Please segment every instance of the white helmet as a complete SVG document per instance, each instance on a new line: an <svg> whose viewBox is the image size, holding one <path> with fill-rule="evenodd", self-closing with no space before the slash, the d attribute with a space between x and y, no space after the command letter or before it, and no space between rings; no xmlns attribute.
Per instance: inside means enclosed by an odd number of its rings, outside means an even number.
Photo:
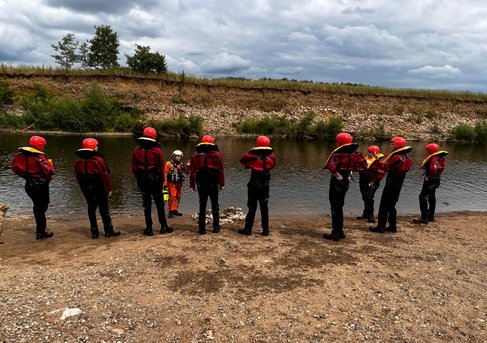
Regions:
<svg viewBox="0 0 487 343"><path fill-rule="evenodd" d="M183 157L183 152L179 150L175 150L174 152L173 150L172 157L175 158L173 157L177 156Z"/></svg>

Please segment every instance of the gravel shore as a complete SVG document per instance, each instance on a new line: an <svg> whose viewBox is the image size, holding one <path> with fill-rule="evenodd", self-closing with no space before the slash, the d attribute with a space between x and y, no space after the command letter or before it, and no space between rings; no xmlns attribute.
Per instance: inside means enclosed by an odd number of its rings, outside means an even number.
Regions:
<svg viewBox="0 0 487 343"><path fill-rule="evenodd" d="M197 235L197 226L188 215L170 221L176 232L166 235L142 236L143 217L114 217L115 228L123 232L120 237L91 240L87 221L65 220L49 221L50 229L56 233L52 240L35 241L33 218L6 218L0 239L5 243L0 246L0 342L7 342L267 342L393 341L412 342L487 342L487 292L487 213L482 213L441 214L436 222L419 226L410 224L411 217L399 217L399 233L374 234L367 231L367 223L347 217L345 224L347 238L339 242L324 241L321 234L329 231L330 217L271 217L271 236L263 237L258 229L250 238L237 235L238 224L225 225L220 234ZM77 314L61 319L66 309L80 309Z"/></svg>

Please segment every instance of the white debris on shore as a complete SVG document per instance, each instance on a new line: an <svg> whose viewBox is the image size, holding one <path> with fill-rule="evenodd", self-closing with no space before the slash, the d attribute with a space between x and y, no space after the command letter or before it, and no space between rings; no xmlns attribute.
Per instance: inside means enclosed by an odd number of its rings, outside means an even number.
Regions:
<svg viewBox="0 0 487 343"><path fill-rule="evenodd" d="M220 225L231 224L237 222L244 221L246 216L241 208L236 208L232 206L224 209L220 211ZM213 216L210 210L206 210L206 224L209 224L213 222ZM199 217L199 212L195 212L192 216L193 221L197 222Z"/></svg>

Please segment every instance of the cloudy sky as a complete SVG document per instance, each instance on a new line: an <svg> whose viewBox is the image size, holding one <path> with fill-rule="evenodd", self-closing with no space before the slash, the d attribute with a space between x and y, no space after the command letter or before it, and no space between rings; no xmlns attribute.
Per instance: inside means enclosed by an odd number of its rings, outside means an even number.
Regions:
<svg viewBox="0 0 487 343"><path fill-rule="evenodd" d="M252 78L270 77L333 82L348 82L402 88L431 88L487 92L487 1L481 0L250 0L233 1L216 0L0 0L0 62L11 64L53 65L51 44L58 42L67 32L74 32L80 42L94 35L94 25L110 25L119 34L121 63L125 63L125 54L132 54L135 44L147 45L165 55L171 71L210 77L237 76Z"/></svg>

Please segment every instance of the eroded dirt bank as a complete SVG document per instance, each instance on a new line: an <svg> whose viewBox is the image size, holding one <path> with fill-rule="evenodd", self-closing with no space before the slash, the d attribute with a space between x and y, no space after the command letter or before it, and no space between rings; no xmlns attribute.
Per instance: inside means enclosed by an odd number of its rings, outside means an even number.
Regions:
<svg viewBox="0 0 487 343"><path fill-rule="evenodd" d="M93 81L99 82L107 93L116 97L124 104L142 109L147 117L163 119L194 115L203 117L204 132L223 135L236 134L235 126L243 120L250 118L260 118L270 115L284 116L292 120L299 120L311 110L316 114L315 121L325 120L331 116L342 116L344 121L344 129L364 137L377 136L381 123L386 135L402 134L413 139L446 139L453 127L460 123L473 123L487 118L487 102L419 97L404 97L381 95L358 95L317 91L301 91L270 89L251 89L215 86L209 86L116 76L44 76L6 75L7 80L18 96L28 91L38 84L59 95L63 94L81 98ZM13 106L13 110L19 110L18 106Z"/></svg>
<svg viewBox="0 0 487 343"><path fill-rule="evenodd" d="M123 236L113 239L90 240L86 221L59 220L48 223L55 234L53 240L39 241L34 240L33 219L7 218L1 238L5 242L0 247L0 342L111 342L214 341L220 342L325 341L483 342L487 340L486 322L487 260L487 214L483 213L441 214L437 222L424 226L411 225L409 217L400 217L398 234L370 234L365 223L348 218L345 224L347 239L338 243L322 240L322 232L328 232L329 217L271 217L271 236L265 238L257 234L250 237L239 236L236 232L240 225L225 226L220 234L198 235L196 225L186 216L171 221L176 231L171 235L142 236L143 217L118 217L113 221ZM59 319L64 308L79 308L83 313L63 320Z"/></svg>

